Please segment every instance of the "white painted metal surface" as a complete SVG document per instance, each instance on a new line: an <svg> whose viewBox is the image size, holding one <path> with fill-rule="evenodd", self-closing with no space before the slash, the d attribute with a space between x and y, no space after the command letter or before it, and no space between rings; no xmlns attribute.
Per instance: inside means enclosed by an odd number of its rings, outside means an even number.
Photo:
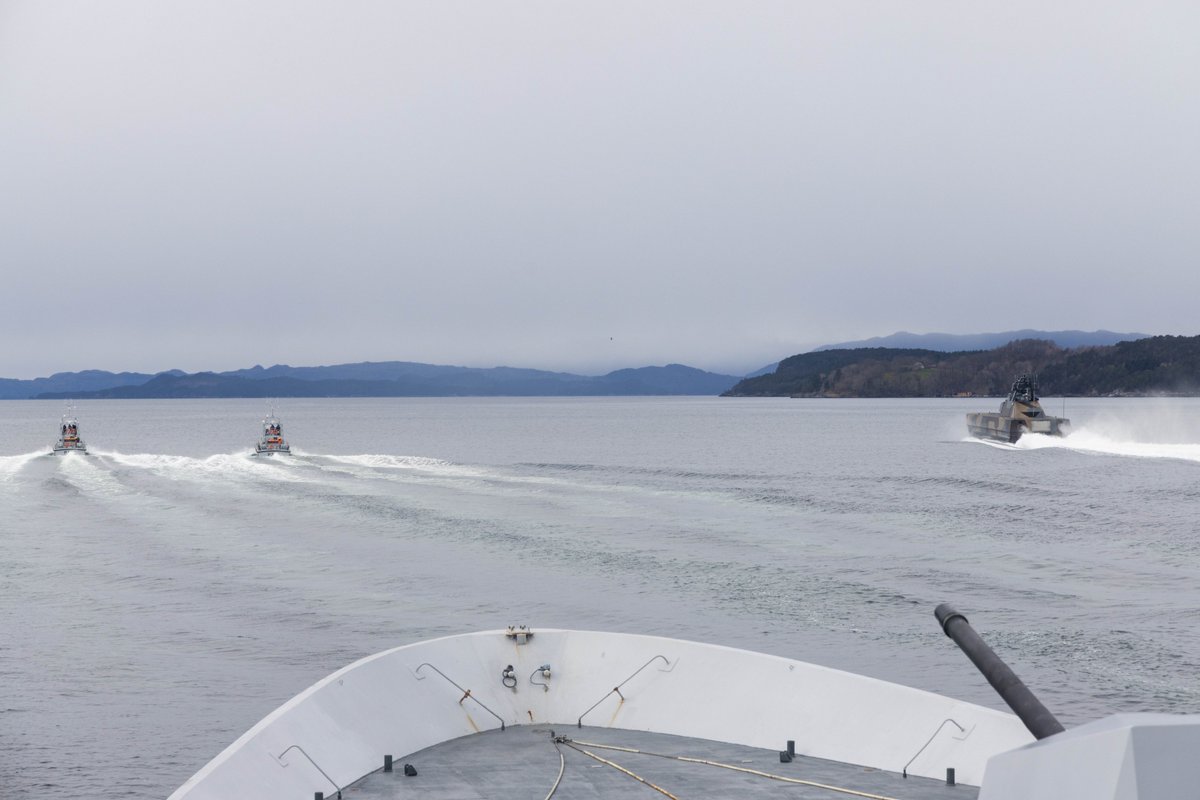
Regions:
<svg viewBox="0 0 1200 800"><path fill-rule="evenodd" d="M1200 715L1118 714L1054 735L1014 751L998 754L988 762L979 800L1181 800L1200 796Z"/></svg>
<svg viewBox="0 0 1200 800"><path fill-rule="evenodd" d="M539 629L523 646L501 631L454 636L401 647L363 659L322 680L266 717L180 787L169 800L233 800L237 798L297 798L347 785L380 766L385 753L399 758L440 742L501 726L485 705L508 725L538 723L572 727L583 714L585 724L689 736L779 750L792 738L800 754L899 772L912 758L908 773L940 779L953 766L961 783L979 785L987 758L1033 741L1015 716L926 692L786 658L682 640L624 634ZM546 662L552 667L547 689L529 683L529 675ZM514 691L501 683L501 671L511 663L518 683ZM965 732L943 722L952 718ZM451 681L470 691L468 698Z"/></svg>

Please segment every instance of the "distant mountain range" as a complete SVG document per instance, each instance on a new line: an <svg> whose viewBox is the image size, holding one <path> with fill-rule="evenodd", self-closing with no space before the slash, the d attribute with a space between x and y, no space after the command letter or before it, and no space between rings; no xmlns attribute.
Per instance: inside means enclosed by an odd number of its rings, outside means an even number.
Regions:
<svg viewBox="0 0 1200 800"><path fill-rule="evenodd" d="M154 375L100 372L62 373L30 381L0 380L0 398L73 399L118 399L223 397L355 397L420 396L521 396L718 395L738 383L739 377L708 372L679 364L618 370L602 376L584 376L567 373L503 367L475 368L403 362L365 362L318 367L262 366L219 373L205 372L190 374L175 370Z"/></svg>
<svg viewBox="0 0 1200 800"><path fill-rule="evenodd" d="M30 399L44 393L66 392L75 397L78 393L105 389L117 386L139 385L155 377L155 375L129 372L114 373L100 370L88 370L80 372L57 373L49 377L24 380L0 378L0 399ZM184 375L179 370L174 370L160 374L169 375Z"/></svg>
<svg viewBox="0 0 1200 800"><path fill-rule="evenodd" d="M741 380L738 376L722 375L678 364L619 370L598 376L506 367L477 368L396 361L305 367L282 365L190 374L176 369L154 374L92 370L62 373L32 380L0 379L0 399L177 398L200 397L510 396L667 395L717 395L728 392ZM808 355L831 351L843 353L833 359L840 362L860 358L843 355L847 350L884 349L932 353L990 350L1016 340L1034 339L1051 342L1059 349L1105 346L1149 337L1139 333L1022 330L997 333L969 334L916 334L905 332L854 342L822 346ZM748 379L776 373L779 362L749 373ZM796 355L782 363L797 364ZM825 361L817 357L811 364Z"/></svg>

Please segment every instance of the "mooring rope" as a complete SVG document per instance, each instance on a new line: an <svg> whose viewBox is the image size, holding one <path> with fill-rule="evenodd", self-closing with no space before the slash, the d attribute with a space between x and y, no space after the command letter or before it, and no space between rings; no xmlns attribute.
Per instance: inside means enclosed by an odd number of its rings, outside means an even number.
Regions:
<svg viewBox="0 0 1200 800"><path fill-rule="evenodd" d="M565 757L558 745L558 741L551 739L560 758L560 768L556 779L549 792L546 796L544 800L550 800L556 792L560 784L565 771Z"/></svg>
<svg viewBox="0 0 1200 800"><path fill-rule="evenodd" d="M895 798L832 785L775 774L740 766L698 758L659 753L620 746L586 742L573 742L561 736L564 743L599 760L603 759L582 749L584 746L662 758L717 767L788 783L797 784L872 800L897 800Z"/></svg>
<svg viewBox="0 0 1200 800"><path fill-rule="evenodd" d="M680 800L677 796L640 776L628 769L610 760L604 758L583 748L578 746L566 737L559 737L556 742L560 741L575 750L617 770L664 795L672 800Z"/></svg>

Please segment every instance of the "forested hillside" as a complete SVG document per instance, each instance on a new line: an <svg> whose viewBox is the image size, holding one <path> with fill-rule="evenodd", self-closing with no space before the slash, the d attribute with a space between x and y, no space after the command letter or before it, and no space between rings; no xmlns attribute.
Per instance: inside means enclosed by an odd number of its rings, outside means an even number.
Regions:
<svg viewBox="0 0 1200 800"><path fill-rule="evenodd" d="M1170 394L1200 394L1200 337L1159 336L1102 347L1065 349L1043 340L1020 340L992 350L945 353L931 350L872 348L820 351L793 356L781 362L775 373L744 379L724 396L880 397L922 397L1006 394L1014 378L1021 373L1039 374L1042 393L1083 396Z"/></svg>

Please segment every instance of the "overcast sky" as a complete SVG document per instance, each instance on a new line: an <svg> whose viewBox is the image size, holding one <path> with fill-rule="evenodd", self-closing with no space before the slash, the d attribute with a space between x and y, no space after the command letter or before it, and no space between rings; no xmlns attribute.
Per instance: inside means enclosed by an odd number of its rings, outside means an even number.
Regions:
<svg viewBox="0 0 1200 800"><path fill-rule="evenodd" d="M1200 325L1200 3L1105 2L617 2L121 0L62 2L0 0L0 376L25 378L84 368L149 371L396 359L477 366L511 365L596 373L617 367L678 362L740 373L816 345L901 330L971 332L1035 327L1197 334Z"/></svg>

